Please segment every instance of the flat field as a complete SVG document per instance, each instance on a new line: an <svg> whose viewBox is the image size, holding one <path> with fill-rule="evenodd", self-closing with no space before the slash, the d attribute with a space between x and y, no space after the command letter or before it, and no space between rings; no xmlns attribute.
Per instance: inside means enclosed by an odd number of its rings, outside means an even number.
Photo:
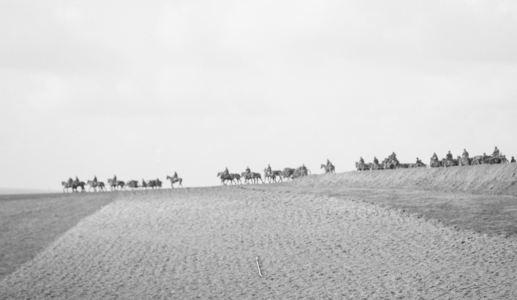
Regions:
<svg viewBox="0 0 517 300"><path fill-rule="evenodd" d="M422 191L400 188L387 190L370 187L353 188L340 182L339 175L314 176L298 182L285 184L203 188L118 193L115 200L106 199L107 206L100 205L85 217L0 281L0 298L235 298L398 298L466 298L517 299L517 240L512 234L515 229L515 196L491 195ZM487 213L486 201L499 201L498 208ZM462 207L469 208L468 217L456 217ZM486 216L486 220L476 222L476 215ZM109 197L98 194L94 197ZM259 265L263 276L259 276Z"/></svg>

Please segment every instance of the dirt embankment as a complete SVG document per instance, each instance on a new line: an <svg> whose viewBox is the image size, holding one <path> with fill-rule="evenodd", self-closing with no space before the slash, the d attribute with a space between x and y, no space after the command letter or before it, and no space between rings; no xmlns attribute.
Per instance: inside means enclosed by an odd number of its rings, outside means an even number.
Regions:
<svg viewBox="0 0 517 300"><path fill-rule="evenodd" d="M463 167L439 168L424 168L370 171L357 171L347 172L330 176L311 176L293 183L294 185L322 187L328 185L355 188L382 188L411 189L428 190L444 192L462 192L476 194L507 195L517 196L517 163L510 164L469 166Z"/></svg>

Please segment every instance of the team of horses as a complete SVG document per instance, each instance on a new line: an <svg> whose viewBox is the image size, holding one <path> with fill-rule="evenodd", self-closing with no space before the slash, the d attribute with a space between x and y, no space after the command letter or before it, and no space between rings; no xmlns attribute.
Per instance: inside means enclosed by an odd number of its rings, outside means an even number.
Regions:
<svg viewBox="0 0 517 300"><path fill-rule="evenodd" d="M119 180L115 177L107 179L107 185L111 191L130 189L132 190L137 189L155 189L162 188L162 182L160 179L142 180L141 181L135 180L131 180L125 181ZM88 180L87 182L81 181L76 177L76 179L69 178L67 181L62 181L63 192L69 192L88 191L101 192L107 190L105 183L94 178L93 180ZM182 185L183 179L175 173L173 176L169 176L165 177L171 182L171 189L177 183L180 188Z"/></svg>
<svg viewBox="0 0 517 300"><path fill-rule="evenodd" d="M433 154L430 160L429 167L433 168L442 167L465 166L471 165L490 164L515 163L516 161L513 155L509 162L505 155L502 155L496 146L492 155L485 154L470 157L468 152L464 149L462 156L458 156L457 158L454 158L450 150L443 159L439 159L436 153ZM381 162L380 163L375 156L373 162L366 163L362 157L355 163L357 171L390 169L407 168L414 168L427 167L427 165L418 158L416 159L416 163L400 163L395 153L394 152Z"/></svg>
<svg viewBox="0 0 517 300"><path fill-rule="evenodd" d="M252 172L248 167L244 172L240 173L233 173L229 172L227 168L223 171L217 173L217 177L219 177L223 185L232 184L247 184L270 183L282 182L285 180L291 180L305 176L310 175L310 170L304 165L297 168L292 168L288 167L281 170L272 170L270 166L264 169L264 178L259 172ZM332 164L332 170L335 170L334 166Z"/></svg>

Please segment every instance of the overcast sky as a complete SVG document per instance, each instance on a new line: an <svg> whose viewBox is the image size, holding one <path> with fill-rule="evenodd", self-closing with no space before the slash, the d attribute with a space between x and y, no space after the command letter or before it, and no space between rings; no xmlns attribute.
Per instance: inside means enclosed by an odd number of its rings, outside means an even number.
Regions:
<svg viewBox="0 0 517 300"><path fill-rule="evenodd" d="M274 169L305 164L315 172L327 158L334 162L338 171L352 170L360 155L370 161L375 154L380 160L395 150L402 161L413 162L418 155L427 162L434 151L443 157L449 148L457 156L465 146L472 155L491 152L496 144L508 156L517 154L517 2L512 0L382 1L277 1L195 1L51 1L0 0L0 186L54 189L60 189L60 181L76 175L85 180L96 175L103 180L116 174L120 179L163 178L177 170L188 186L218 184L216 173L226 167L241 172L247 166L260 171L270 162Z"/></svg>

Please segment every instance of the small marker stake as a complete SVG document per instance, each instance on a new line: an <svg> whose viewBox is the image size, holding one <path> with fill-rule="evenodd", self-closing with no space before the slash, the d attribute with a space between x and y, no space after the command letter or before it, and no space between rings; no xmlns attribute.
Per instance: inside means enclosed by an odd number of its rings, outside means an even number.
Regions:
<svg viewBox="0 0 517 300"><path fill-rule="evenodd" d="M259 276L262 277L263 277L261 271L260 265L259 262L259 258L257 255L256 260L256 262L258 270Z"/></svg>

